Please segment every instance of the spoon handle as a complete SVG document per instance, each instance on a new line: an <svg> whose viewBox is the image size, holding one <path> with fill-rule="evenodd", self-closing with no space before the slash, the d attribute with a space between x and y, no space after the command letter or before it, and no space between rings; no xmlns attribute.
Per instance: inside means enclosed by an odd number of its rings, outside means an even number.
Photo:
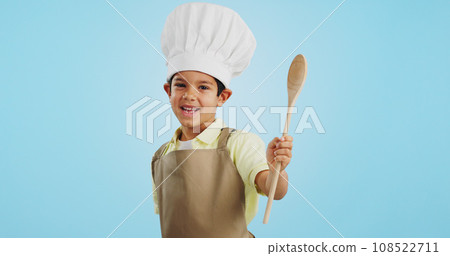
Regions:
<svg viewBox="0 0 450 256"><path fill-rule="evenodd" d="M271 209L273 201L276 188L276 185L278 181L281 164L281 162L276 162L275 171L274 178L273 176L272 182L270 188L268 199L267 203L264 217L263 222L263 224L267 224L269 219Z"/></svg>
<svg viewBox="0 0 450 256"><path fill-rule="evenodd" d="M269 219L271 209L277 184L279 178L281 166L281 162L277 161L275 167L275 172L273 176L269 192L267 206L266 204L265 216L264 214L263 224L267 224ZM291 105L288 109L283 135L284 136L288 135L289 124L290 122L292 112L292 108ZM272 176L270 173L268 177Z"/></svg>

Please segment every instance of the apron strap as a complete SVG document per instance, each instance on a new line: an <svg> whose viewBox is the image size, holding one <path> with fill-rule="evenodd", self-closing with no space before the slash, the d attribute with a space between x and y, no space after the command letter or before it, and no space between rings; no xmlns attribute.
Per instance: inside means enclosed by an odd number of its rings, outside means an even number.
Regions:
<svg viewBox="0 0 450 256"><path fill-rule="evenodd" d="M227 142L230 134L236 130L231 128L225 127L221 129L221 133L219 139L217 149L227 149Z"/></svg>
<svg viewBox="0 0 450 256"><path fill-rule="evenodd" d="M157 159L161 158L166 148L170 141L165 143L155 152L155 153L153 157L154 160Z"/></svg>

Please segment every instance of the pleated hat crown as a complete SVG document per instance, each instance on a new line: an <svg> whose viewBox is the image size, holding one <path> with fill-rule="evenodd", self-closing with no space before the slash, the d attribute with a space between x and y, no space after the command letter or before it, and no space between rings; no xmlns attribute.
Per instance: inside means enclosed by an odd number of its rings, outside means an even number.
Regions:
<svg viewBox="0 0 450 256"><path fill-rule="evenodd" d="M247 25L235 11L225 7L213 4L205 3L188 3L176 7L168 16L162 33L161 40L162 49L167 61L168 71L167 77L168 81L177 72L190 70L203 72L214 77L220 81L228 88L230 83L231 79L239 75L247 68L253 55L256 45L256 40Z"/></svg>

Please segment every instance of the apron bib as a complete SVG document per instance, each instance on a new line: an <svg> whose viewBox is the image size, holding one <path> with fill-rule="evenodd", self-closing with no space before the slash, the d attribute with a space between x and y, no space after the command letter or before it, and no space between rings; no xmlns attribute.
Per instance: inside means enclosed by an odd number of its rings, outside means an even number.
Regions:
<svg viewBox="0 0 450 256"><path fill-rule="evenodd" d="M170 152L162 157L162 155L168 143L164 144L155 154L152 160L152 173L157 192L162 237L198 237L202 238L215 237L254 237L247 229L245 217L245 189L243 181L230 157L226 144L230 133L231 128L223 128L219 138L217 149L178 150Z"/></svg>

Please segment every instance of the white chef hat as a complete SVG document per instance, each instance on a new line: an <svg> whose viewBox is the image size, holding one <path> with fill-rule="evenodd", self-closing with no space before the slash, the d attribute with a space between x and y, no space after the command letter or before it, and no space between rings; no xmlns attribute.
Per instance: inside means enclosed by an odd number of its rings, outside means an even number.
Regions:
<svg viewBox="0 0 450 256"><path fill-rule="evenodd" d="M161 39L162 49L167 61L168 70L167 79L169 79L177 72L190 70L199 71L211 75L220 81L229 89L230 79L241 74L248 65L253 55L256 45L256 41L252 33L246 24L236 12L228 8L214 4L204 3L187 3L177 7L168 15L162 34Z"/></svg>

